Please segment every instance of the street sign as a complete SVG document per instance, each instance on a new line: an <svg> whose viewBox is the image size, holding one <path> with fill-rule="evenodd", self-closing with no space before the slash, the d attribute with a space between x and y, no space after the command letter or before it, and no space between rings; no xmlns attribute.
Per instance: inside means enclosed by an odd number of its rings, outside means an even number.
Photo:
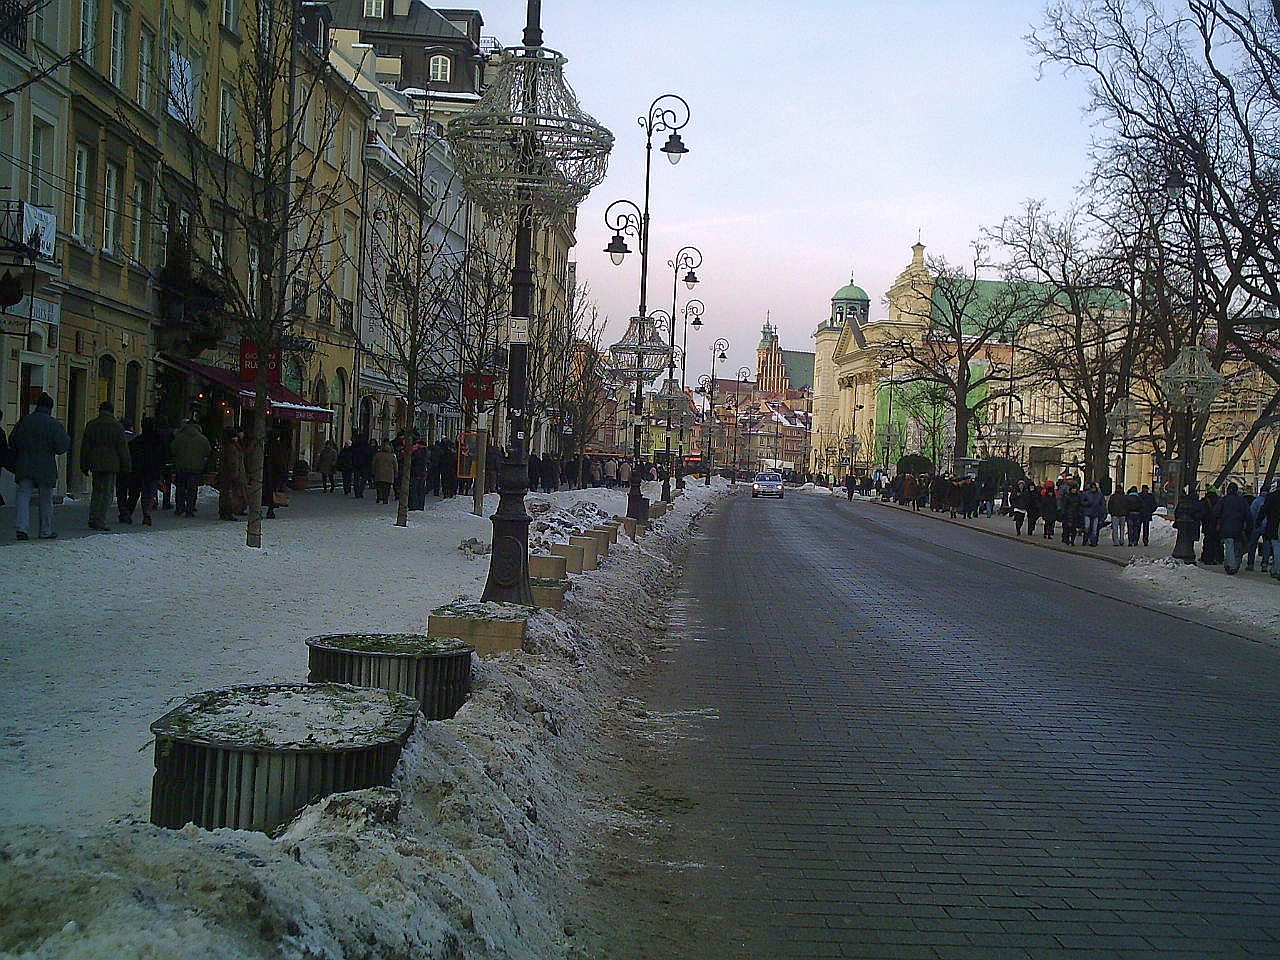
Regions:
<svg viewBox="0 0 1280 960"><path fill-rule="evenodd" d="M462 397L467 400L481 400L490 401L495 398L495 392L496 376L491 374L465 374L462 381Z"/></svg>
<svg viewBox="0 0 1280 960"><path fill-rule="evenodd" d="M508 318L508 342L513 344L518 343L528 344L529 340L529 318L515 317Z"/></svg>

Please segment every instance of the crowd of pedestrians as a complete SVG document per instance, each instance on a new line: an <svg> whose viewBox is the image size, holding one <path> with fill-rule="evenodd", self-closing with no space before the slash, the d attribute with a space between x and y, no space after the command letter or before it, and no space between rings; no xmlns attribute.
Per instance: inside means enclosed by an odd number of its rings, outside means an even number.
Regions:
<svg viewBox="0 0 1280 960"><path fill-rule="evenodd" d="M1063 544L1097 547L1103 530L1110 529L1110 544L1116 547L1149 546L1151 524L1157 508L1157 499L1148 485L1104 490L1104 485L1065 472L1055 481L1020 480L1002 489L992 480L946 474L928 475L900 474L892 478L845 477L845 493L879 491L882 497L917 511L926 509L968 519L1001 515L1012 521L1017 536L1060 537ZM1211 485L1202 500L1191 493L1178 522L1190 524L1193 541L1201 542L1200 563L1223 566L1228 573L1253 569L1260 560L1260 569L1280 581L1277 559L1280 553L1280 480L1254 497L1243 492L1232 482L1222 494Z"/></svg>

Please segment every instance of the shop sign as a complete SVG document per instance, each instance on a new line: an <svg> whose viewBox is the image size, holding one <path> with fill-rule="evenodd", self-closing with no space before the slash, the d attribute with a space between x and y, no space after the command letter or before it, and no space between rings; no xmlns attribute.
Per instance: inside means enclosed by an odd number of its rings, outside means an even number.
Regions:
<svg viewBox="0 0 1280 960"><path fill-rule="evenodd" d="M463 376L462 387L462 395L465 400L479 400L492 401L495 397L496 376L491 374L468 374Z"/></svg>
<svg viewBox="0 0 1280 960"><path fill-rule="evenodd" d="M248 339L242 339L240 346L240 356L239 379L243 382L251 382L257 379L260 358L260 350L258 344ZM281 384L281 350L277 347L268 354L266 374L266 383Z"/></svg>
<svg viewBox="0 0 1280 960"><path fill-rule="evenodd" d="M40 321L52 327L59 327L61 304L36 297L34 303L29 295L23 297L17 304L6 310L0 318L4 333L25 336L28 332L28 320Z"/></svg>

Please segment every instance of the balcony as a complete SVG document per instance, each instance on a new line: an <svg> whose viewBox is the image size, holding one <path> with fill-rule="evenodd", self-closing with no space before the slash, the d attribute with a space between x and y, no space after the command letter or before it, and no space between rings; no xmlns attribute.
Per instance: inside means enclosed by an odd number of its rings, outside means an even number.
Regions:
<svg viewBox="0 0 1280 960"><path fill-rule="evenodd" d="M24 275L29 271L34 275L34 284L37 290L48 281L61 275L60 265L55 259L57 224L56 215L51 211L17 200L0 201L0 258L6 266L22 266Z"/></svg>
<svg viewBox="0 0 1280 960"><path fill-rule="evenodd" d="M334 319L334 298L332 292L326 288L321 288L318 298L318 320L325 325L332 326Z"/></svg>
<svg viewBox="0 0 1280 960"><path fill-rule="evenodd" d="M346 299L340 299L338 302L338 314L341 332L355 336L356 332L354 322L354 306L353 301Z"/></svg>
<svg viewBox="0 0 1280 960"><path fill-rule="evenodd" d="M290 306L290 311L294 316L302 317L306 316L309 295L308 286L305 280L295 279L292 285L292 296Z"/></svg>

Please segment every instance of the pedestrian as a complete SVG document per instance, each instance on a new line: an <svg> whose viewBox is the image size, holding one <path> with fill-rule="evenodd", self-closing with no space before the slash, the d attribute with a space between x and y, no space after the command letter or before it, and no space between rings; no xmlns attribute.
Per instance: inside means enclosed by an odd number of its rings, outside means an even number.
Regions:
<svg viewBox="0 0 1280 960"><path fill-rule="evenodd" d="M122 469L116 474L115 495L119 523L126 524L132 524L131 511L126 511L126 506L131 498L131 490L137 486L134 466L131 461L129 469ZM120 422L123 429L127 446L129 446L136 435L132 428L132 424L122 416ZM130 445L130 454L132 459L132 449Z"/></svg>
<svg viewBox="0 0 1280 960"><path fill-rule="evenodd" d="M1027 535L1034 536L1036 524L1039 518L1040 500L1034 481L1028 480L1022 496L1022 504L1026 512L1027 526Z"/></svg>
<svg viewBox="0 0 1280 960"><path fill-rule="evenodd" d="M1142 516L1140 520L1141 545L1145 546L1149 545L1150 524L1153 518L1157 504L1156 499L1149 486L1144 484L1141 488L1139 495L1143 508Z"/></svg>
<svg viewBox="0 0 1280 960"><path fill-rule="evenodd" d="M327 438L317 458L316 466L322 480L322 492L336 492L336 479L335 474L339 452L333 438Z"/></svg>
<svg viewBox="0 0 1280 960"><path fill-rule="evenodd" d="M347 442L338 453L335 464L337 470L342 478L344 496L349 495L352 491L353 465L353 455L351 442Z"/></svg>
<svg viewBox="0 0 1280 960"><path fill-rule="evenodd" d="M1125 496L1125 522L1127 537L1127 546L1136 548L1139 544L1146 507L1136 486L1131 486Z"/></svg>
<svg viewBox="0 0 1280 960"><path fill-rule="evenodd" d="M39 534L40 539L54 539L57 535L53 528L53 490L57 480L56 456L67 453L71 446L70 436L61 422L52 416L53 400L47 393L41 393L36 402L35 408L16 423L8 439L12 468L17 484L17 501L14 511L16 540L29 540L30 504L33 491L37 494Z"/></svg>
<svg viewBox="0 0 1280 960"><path fill-rule="evenodd" d="M80 464L82 472L93 477L88 522L89 529L101 531L109 530L105 518L116 490L116 478L119 473L129 471L131 465L127 439L122 425L114 415L111 401L103 401L99 406L99 416L86 425L81 443Z"/></svg>
<svg viewBox="0 0 1280 960"><path fill-rule="evenodd" d="M852 500L855 487L855 479L851 473L845 476L844 481L844 485L848 502Z"/></svg>
<svg viewBox="0 0 1280 960"><path fill-rule="evenodd" d="M1059 516L1062 522L1062 542L1073 546L1083 527L1083 501L1078 485L1073 482L1068 482L1063 493L1059 496Z"/></svg>
<svg viewBox="0 0 1280 960"><path fill-rule="evenodd" d="M224 429L218 468L219 516L222 520L235 520L238 515L246 512L247 506L245 453L242 441L242 434L232 426Z"/></svg>
<svg viewBox="0 0 1280 960"><path fill-rule="evenodd" d="M376 502L380 504L389 503L389 496L396 470L396 458L389 442L383 442L372 460L372 476L376 491Z"/></svg>
<svg viewBox="0 0 1280 960"><path fill-rule="evenodd" d="M142 525L149 526L153 524L153 512L157 507L158 490L168 461L169 442L165 431L158 427L154 418L147 417L142 420L142 430L129 444L132 469L132 482L128 491L127 500L121 507L121 522L131 523L133 512L140 501L142 508Z"/></svg>
<svg viewBox="0 0 1280 960"><path fill-rule="evenodd" d="M1222 499L1216 487L1209 486L1202 501L1203 510L1202 525L1203 539L1200 562L1207 565L1216 565L1222 562L1222 541L1219 524L1219 509Z"/></svg>
<svg viewBox="0 0 1280 960"><path fill-rule="evenodd" d="M1238 485L1233 482L1228 484L1226 493L1215 507L1216 528L1219 535L1225 572L1232 575L1239 571L1241 563L1241 547L1248 518L1248 504L1239 491Z"/></svg>
<svg viewBox="0 0 1280 960"><path fill-rule="evenodd" d="M194 517L196 501L200 480L206 467L212 448L209 441L194 418L189 418L171 440L169 451L176 477L175 516Z"/></svg>
<svg viewBox="0 0 1280 960"><path fill-rule="evenodd" d="M1084 536L1083 541L1085 546L1097 546L1101 523L1106 513L1106 504L1105 499L1096 482L1090 482L1081 497L1081 513L1083 521Z"/></svg>
<svg viewBox="0 0 1280 960"><path fill-rule="evenodd" d="M1046 481L1039 493L1040 507L1040 513L1043 523L1043 539L1050 539L1054 538L1055 526L1058 516L1058 498L1057 493L1051 481Z"/></svg>
<svg viewBox="0 0 1280 960"><path fill-rule="evenodd" d="M1280 480L1274 481L1260 512L1260 519L1263 531L1263 537L1270 542L1272 550L1271 559L1271 577L1280 581Z"/></svg>
<svg viewBox="0 0 1280 960"><path fill-rule="evenodd" d="M370 479L372 466L372 461L375 451L371 442L362 435L357 435L352 441L352 461L354 497L363 498L365 488Z"/></svg>
<svg viewBox="0 0 1280 960"><path fill-rule="evenodd" d="M410 484L408 509L412 511L424 510L427 493L428 472L430 459L430 448L426 444L419 441L414 443L410 457Z"/></svg>
<svg viewBox="0 0 1280 960"><path fill-rule="evenodd" d="M1264 527L1263 510L1267 496L1267 490L1266 487L1250 502L1244 552L1246 556L1246 570L1250 571L1254 570L1258 553L1261 552L1261 572L1267 572L1273 560L1270 541L1264 536Z"/></svg>
<svg viewBox="0 0 1280 960"><path fill-rule="evenodd" d="M1024 501L1025 489L1024 481L1018 481L1009 495L1010 513L1015 525L1016 534L1021 537L1024 523L1027 517L1027 513Z"/></svg>
<svg viewBox="0 0 1280 960"><path fill-rule="evenodd" d="M1117 486L1113 493L1108 497L1107 508L1111 523L1112 545L1118 547L1124 545L1127 526L1128 499L1122 487Z"/></svg>

